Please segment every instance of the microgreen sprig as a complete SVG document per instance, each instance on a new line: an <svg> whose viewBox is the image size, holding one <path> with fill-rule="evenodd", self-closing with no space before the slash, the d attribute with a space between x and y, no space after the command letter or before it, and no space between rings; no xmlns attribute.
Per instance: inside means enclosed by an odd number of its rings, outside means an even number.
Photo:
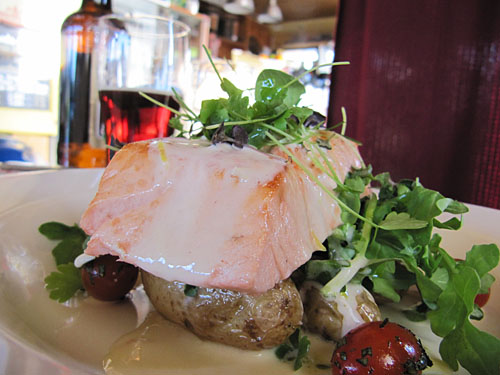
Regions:
<svg viewBox="0 0 500 375"><path fill-rule="evenodd" d="M340 207L356 217L361 220L369 222L373 226L377 227L378 226L367 218L362 216L357 212L356 212L338 197L334 192L334 191L325 186L312 171L303 164L292 152L276 139L273 135L266 131L266 134L274 143L277 146L296 164L300 167L303 172L324 191L324 192L338 203ZM319 163L316 158L316 163L320 164Z"/></svg>

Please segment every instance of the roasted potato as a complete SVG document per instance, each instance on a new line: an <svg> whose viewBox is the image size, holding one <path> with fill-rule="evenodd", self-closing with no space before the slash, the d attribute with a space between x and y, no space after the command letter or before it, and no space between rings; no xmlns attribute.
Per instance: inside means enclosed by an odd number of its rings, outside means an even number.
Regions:
<svg viewBox="0 0 500 375"><path fill-rule="evenodd" d="M167 319L184 326L202 338L244 349L250 349L255 350L273 347L282 343L301 323L303 315L303 308L299 293L291 280L284 280L262 295L252 296L224 289L206 288L197 288L195 296L186 296L185 292L186 284L179 282L169 282L141 270L145 290L155 309Z"/></svg>
<svg viewBox="0 0 500 375"><path fill-rule="evenodd" d="M301 289L304 305L304 326L310 331L319 334L328 340L340 340L350 329L355 328L353 325L353 317L360 322L368 322L381 320L381 313L371 294L366 289L361 286L355 286L348 284L345 296L341 296L342 300L328 300L323 297L320 292L321 286L318 286L313 283L306 283ZM343 318L346 313L351 318L347 319Z"/></svg>

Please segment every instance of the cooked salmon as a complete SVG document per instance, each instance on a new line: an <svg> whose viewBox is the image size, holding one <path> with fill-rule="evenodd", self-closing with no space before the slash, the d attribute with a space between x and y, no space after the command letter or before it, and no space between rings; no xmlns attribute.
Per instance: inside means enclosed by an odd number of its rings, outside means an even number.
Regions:
<svg viewBox="0 0 500 375"><path fill-rule="evenodd" d="M116 154L104 172L96 195L83 215L80 225L91 238L85 253L94 256L112 254L161 278L204 287L224 288L252 294L263 293L307 261L313 253L340 222L340 207L278 148L267 154L250 147L239 149L227 144L212 145L205 141L165 138L128 144ZM340 179L344 179L351 166L360 167L362 163L355 144L337 135L330 139L331 150L325 150ZM288 149L329 188L334 188L336 184L311 162L308 151L298 145L288 145Z"/></svg>

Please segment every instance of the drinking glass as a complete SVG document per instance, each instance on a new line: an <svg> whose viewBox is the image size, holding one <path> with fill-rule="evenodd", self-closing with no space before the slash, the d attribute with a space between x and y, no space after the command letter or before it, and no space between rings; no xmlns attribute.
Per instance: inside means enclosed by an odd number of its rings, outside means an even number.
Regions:
<svg viewBox="0 0 500 375"><path fill-rule="evenodd" d="M170 118L176 115L168 108L180 109L173 91L182 97L184 89L190 89L190 84L189 27L180 21L150 15L108 15L100 18L92 65L92 84L91 113L97 134L93 139L104 139L108 147L108 163L114 153L113 149L130 142L169 136L174 130L168 126ZM165 104L170 108L163 107L144 97L139 93L144 93L161 103Z"/></svg>

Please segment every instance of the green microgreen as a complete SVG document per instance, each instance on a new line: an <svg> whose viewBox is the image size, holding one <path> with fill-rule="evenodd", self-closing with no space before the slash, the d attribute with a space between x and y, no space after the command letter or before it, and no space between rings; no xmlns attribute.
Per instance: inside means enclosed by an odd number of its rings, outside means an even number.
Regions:
<svg viewBox="0 0 500 375"><path fill-rule="evenodd" d="M341 134L344 135L347 127L347 114L345 108L346 107L341 107L342 120L341 123Z"/></svg>
<svg viewBox="0 0 500 375"><path fill-rule="evenodd" d="M271 139L274 143L274 145L278 146L285 154L304 171L309 178L313 181L327 194L338 203L340 207L349 213L363 221L369 221L369 219L360 215L356 212L337 196L334 191L327 188L318 178L313 172L297 159L295 155L289 150L272 135L268 132L266 132L267 137ZM375 225L374 222L370 224Z"/></svg>
<svg viewBox="0 0 500 375"><path fill-rule="evenodd" d="M276 357L283 361L293 361L293 365L294 371L298 370L302 367L304 362L307 361L307 357L310 349L310 342L309 338L301 333L300 329L296 329L288 338L285 342L275 348L275 353Z"/></svg>
<svg viewBox="0 0 500 375"><path fill-rule="evenodd" d="M184 292L185 296L191 297L195 297L197 295L198 291L198 287L197 286L189 285L191 284L186 284L184 288Z"/></svg>
<svg viewBox="0 0 500 375"><path fill-rule="evenodd" d="M275 141L266 136L271 132L280 144L301 143L311 138L318 129L324 125L324 117L318 122L318 114L306 107L297 106L301 96L305 91L304 85L300 81L301 77L321 67L345 65L349 62L338 62L319 65L305 72L300 77L294 77L278 70L268 69L262 71L257 78L255 87L251 89L255 95L255 102L251 104L244 90L238 89L235 85L221 75L216 66L208 49L203 46L209 61L220 82L221 89L229 96L224 98L205 100L201 103L201 109L198 115L176 94L176 98L182 110L175 110L149 97L145 93L140 94L156 104L167 108L177 115L178 119L191 124L180 130L177 135L190 138L204 137L211 140L214 133L223 122L226 135L230 137L233 126L239 125L248 133L248 143L257 148L261 148L275 145ZM308 125L314 117L313 126ZM201 128L195 127L194 123L200 124Z"/></svg>
<svg viewBox="0 0 500 375"><path fill-rule="evenodd" d="M165 108L169 110L176 115L182 117L188 117L189 119L193 119L195 118L191 118L188 114L183 113L176 109L167 105L167 104L161 102L153 98L147 94L143 92L139 92L140 95L153 103L157 105ZM187 105L186 107L183 108L187 108Z"/></svg>

